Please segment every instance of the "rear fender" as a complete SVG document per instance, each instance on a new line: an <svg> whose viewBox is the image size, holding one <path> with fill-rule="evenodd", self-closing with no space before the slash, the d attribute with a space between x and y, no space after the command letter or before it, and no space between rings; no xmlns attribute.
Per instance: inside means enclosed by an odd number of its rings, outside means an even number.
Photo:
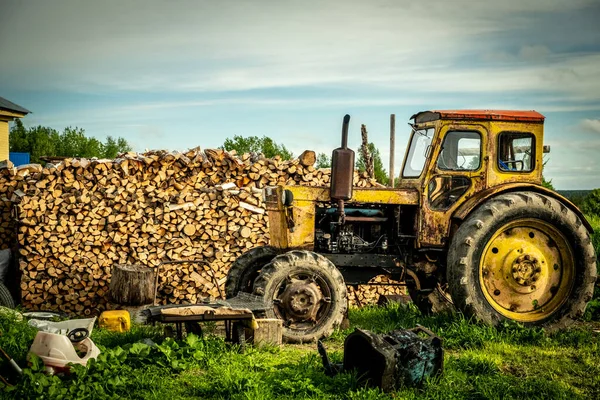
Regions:
<svg viewBox="0 0 600 400"><path fill-rule="evenodd" d="M456 210L452 217L454 221L459 223L463 220L476 208L489 199L497 195L507 193L521 191L527 191L536 192L556 199L574 212L580 219L590 234L594 232L592 227L578 207L569 200L554 191L539 185L518 183L509 183L484 190L476 193L461 205Z"/></svg>

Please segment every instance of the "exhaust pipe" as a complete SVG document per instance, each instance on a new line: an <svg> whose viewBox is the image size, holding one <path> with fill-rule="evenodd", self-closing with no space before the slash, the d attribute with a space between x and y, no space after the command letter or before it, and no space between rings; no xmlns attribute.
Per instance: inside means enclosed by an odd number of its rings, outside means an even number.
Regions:
<svg viewBox="0 0 600 400"><path fill-rule="evenodd" d="M338 201L338 212L340 216L339 222L343 223L345 215L344 208L344 202L352 198L353 190L354 165L355 155L354 151L348 148L348 132L350 117L347 113L343 119L342 132L342 136L341 147L332 151L332 165L330 189L330 199Z"/></svg>
<svg viewBox="0 0 600 400"><path fill-rule="evenodd" d="M347 145L348 141L348 132L350 116L346 114L343 121L341 147L332 151L332 169L331 192L331 198L334 199L350 200L352 197L352 188L354 169L354 159L355 155L353 150L349 149Z"/></svg>

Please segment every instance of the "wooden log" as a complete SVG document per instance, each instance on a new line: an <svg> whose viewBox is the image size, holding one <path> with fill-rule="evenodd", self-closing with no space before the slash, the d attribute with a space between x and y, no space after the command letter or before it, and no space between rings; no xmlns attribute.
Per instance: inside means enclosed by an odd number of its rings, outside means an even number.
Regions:
<svg viewBox="0 0 600 400"><path fill-rule="evenodd" d="M316 160L316 155L314 151L310 150L305 150L298 158L299 162L304 166L309 167L307 166L312 166L315 164Z"/></svg>
<svg viewBox="0 0 600 400"><path fill-rule="evenodd" d="M153 269L140 265L115 265L112 271L112 275L109 288L109 295L113 302L120 304L133 306L149 304L153 302L155 290L155 275Z"/></svg>
<svg viewBox="0 0 600 400"><path fill-rule="evenodd" d="M251 236L252 230L249 228L245 226L244 226L239 229L239 233L242 238L248 238Z"/></svg>

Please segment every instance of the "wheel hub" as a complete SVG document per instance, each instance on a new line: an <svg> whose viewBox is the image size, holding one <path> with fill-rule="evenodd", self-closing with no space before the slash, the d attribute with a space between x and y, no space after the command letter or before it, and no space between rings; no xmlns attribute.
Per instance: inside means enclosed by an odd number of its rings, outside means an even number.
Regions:
<svg viewBox="0 0 600 400"><path fill-rule="evenodd" d="M287 316L295 320L300 320L304 321L309 320L315 321L323 296L318 286L314 281L306 280L297 280L293 279L291 283L287 285L284 291L279 298L281 304L286 312Z"/></svg>
<svg viewBox="0 0 600 400"><path fill-rule="evenodd" d="M518 285L525 286L531 286L531 284L539 279L541 274L541 268L537 258L528 254L519 256L513 263L512 270L512 276L515 281Z"/></svg>

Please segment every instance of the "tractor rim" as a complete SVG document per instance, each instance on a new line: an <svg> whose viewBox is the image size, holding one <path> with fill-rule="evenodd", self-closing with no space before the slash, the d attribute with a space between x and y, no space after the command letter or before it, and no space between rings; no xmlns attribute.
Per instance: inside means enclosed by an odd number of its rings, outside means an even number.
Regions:
<svg viewBox="0 0 600 400"><path fill-rule="evenodd" d="M309 332L318 327L328 314L331 307L331 300L332 292L325 278L318 274L305 272L296 272L288 274L283 280L279 282L273 298L273 310L277 318L282 319L285 327L295 331Z"/></svg>
<svg viewBox="0 0 600 400"><path fill-rule="evenodd" d="M543 221L535 219L520 219L506 224L497 231L488 242L482 253L479 270L480 286L486 299L495 310L505 317L520 322L536 322L546 319L560 308L567 300L572 291L575 268L572 248L567 239L557 228Z"/></svg>

